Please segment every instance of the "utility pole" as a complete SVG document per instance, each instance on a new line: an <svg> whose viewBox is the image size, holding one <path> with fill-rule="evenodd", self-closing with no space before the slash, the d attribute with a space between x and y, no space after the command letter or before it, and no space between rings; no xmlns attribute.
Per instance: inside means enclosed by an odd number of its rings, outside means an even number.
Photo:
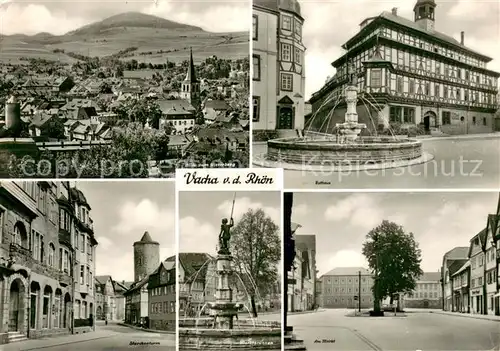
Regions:
<svg viewBox="0 0 500 351"><path fill-rule="evenodd" d="M361 312L361 270L357 273L359 273L358 278L358 307L358 311Z"/></svg>

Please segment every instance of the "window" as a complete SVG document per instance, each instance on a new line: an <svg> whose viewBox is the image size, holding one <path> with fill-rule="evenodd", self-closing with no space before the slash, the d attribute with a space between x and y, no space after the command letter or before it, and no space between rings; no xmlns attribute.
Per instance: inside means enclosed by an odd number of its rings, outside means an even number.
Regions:
<svg viewBox="0 0 500 351"><path fill-rule="evenodd" d="M282 28L286 30L292 30L292 18L289 16L282 15Z"/></svg>
<svg viewBox="0 0 500 351"><path fill-rule="evenodd" d="M281 54L280 56L282 61L292 61L291 50L292 52L292 46L289 44L285 43L281 43Z"/></svg>
<svg viewBox="0 0 500 351"><path fill-rule="evenodd" d="M415 82L414 80L410 80L409 83L409 92L410 94L414 94L415 92Z"/></svg>
<svg viewBox="0 0 500 351"><path fill-rule="evenodd" d="M425 91L425 95L430 95L430 83L426 82L424 87Z"/></svg>
<svg viewBox="0 0 500 351"><path fill-rule="evenodd" d="M298 48L294 48L294 62L298 64L302 64L302 59L301 61L302 55L302 53L300 49Z"/></svg>
<svg viewBox="0 0 500 351"><path fill-rule="evenodd" d="M91 285L90 284L90 269L87 265L86 270L86 278L87 286Z"/></svg>
<svg viewBox="0 0 500 351"><path fill-rule="evenodd" d="M476 118L474 115L472 118L472 122L475 126L476 122ZM480 265L481 267L482 263L482 261Z"/></svg>
<svg viewBox="0 0 500 351"><path fill-rule="evenodd" d="M443 86L443 96L444 98L448 98L449 96L448 88L447 86Z"/></svg>
<svg viewBox="0 0 500 351"><path fill-rule="evenodd" d="M45 190L41 189L41 187L39 187L38 195L37 206L40 212L44 213L42 214L46 214L47 207L46 209L47 204L46 200L47 196L47 194Z"/></svg>
<svg viewBox="0 0 500 351"><path fill-rule="evenodd" d="M443 125L447 125L451 124L451 113L448 111L443 111L442 114L442 123Z"/></svg>
<svg viewBox="0 0 500 351"><path fill-rule="evenodd" d="M487 120L484 116L483 118L483 125L486 126L487 126Z"/></svg>
<svg viewBox="0 0 500 351"><path fill-rule="evenodd" d="M404 82L402 77L397 77L396 84L396 89L398 93L403 93L404 89Z"/></svg>
<svg viewBox="0 0 500 351"><path fill-rule="evenodd" d="M258 17L257 15L253 15L253 28L252 26L253 34L253 40L258 40Z"/></svg>
<svg viewBox="0 0 500 351"><path fill-rule="evenodd" d="M435 84L434 91L434 96L435 96L439 97L440 95L440 86L439 84Z"/></svg>
<svg viewBox="0 0 500 351"><path fill-rule="evenodd" d="M49 246L48 263L49 266L54 267L55 261L55 247L53 243L50 243Z"/></svg>
<svg viewBox="0 0 500 351"><path fill-rule="evenodd" d="M32 230L32 242L33 258L37 260L42 261L43 259L43 253L42 255L43 247L43 236L39 233L34 230Z"/></svg>
<svg viewBox="0 0 500 351"><path fill-rule="evenodd" d="M382 85L381 79L382 77L382 70L380 69L372 69L371 73L370 86L375 88L377 87L381 87Z"/></svg>
<svg viewBox="0 0 500 351"><path fill-rule="evenodd" d="M288 91L292 91L293 89L293 75L288 73L281 73L281 90Z"/></svg>
<svg viewBox="0 0 500 351"><path fill-rule="evenodd" d="M85 276L84 278L85 272L85 268L82 264L80 267L80 285L84 285L85 281L84 282Z"/></svg>
<svg viewBox="0 0 500 351"><path fill-rule="evenodd" d="M255 80L260 81L261 77L261 65L260 56L258 55L253 55L253 80Z"/></svg>
<svg viewBox="0 0 500 351"><path fill-rule="evenodd" d="M295 20L295 33L300 36L302 32L302 24L297 20Z"/></svg>
<svg viewBox="0 0 500 351"><path fill-rule="evenodd" d="M253 112L252 117L252 121L254 122L258 122L260 117L260 97L258 96L253 96L252 99L253 110L251 111Z"/></svg>
<svg viewBox="0 0 500 351"><path fill-rule="evenodd" d="M413 108L405 107L403 109L403 122L406 123L414 123L415 110Z"/></svg>
<svg viewBox="0 0 500 351"><path fill-rule="evenodd" d="M435 72L436 74L440 74L440 63L438 62L436 62L435 68Z"/></svg>
<svg viewBox="0 0 500 351"><path fill-rule="evenodd" d="M81 251L81 252L85 252L85 236L84 234L80 234L80 238L79 247Z"/></svg>

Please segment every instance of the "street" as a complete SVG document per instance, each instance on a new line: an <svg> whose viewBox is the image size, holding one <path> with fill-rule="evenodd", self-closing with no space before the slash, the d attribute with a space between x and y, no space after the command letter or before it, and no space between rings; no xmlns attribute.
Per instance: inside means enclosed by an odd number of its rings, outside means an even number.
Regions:
<svg viewBox="0 0 500 351"><path fill-rule="evenodd" d="M345 170L338 172L333 172L330 167L325 167L325 171L307 171L308 165L304 165L305 171L286 170L284 174L285 186L289 188L302 188L319 189L346 188L351 189L382 188L386 189L409 188L431 189L442 188L472 188L476 189L497 187L500 181L500 134L492 136L459 136L455 138L440 138L422 139L423 150L433 155L434 159L426 163L409 167L366 171ZM253 155L263 155L267 150L267 146L263 144L255 144L253 148Z"/></svg>
<svg viewBox="0 0 500 351"><path fill-rule="evenodd" d="M300 314L288 316L288 325L293 326L294 332L299 339L303 339L308 351L319 350L375 350L379 351L386 350L455 350L482 351L494 349L500 345L500 323L496 321L483 320L451 315L447 315L418 311L406 313L406 317L395 317L389 315L385 317L352 317L346 316L354 310L337 309L319 310L314 313Z"/></svg>
<svg viewBox="0 0 500 351"><path fill-rule="evenodd" d="M106 326L99 322L94 332L76 335L71 335L20 342L4 345L0 345L0 351L18 351L39 350L56 351L79 350L93 351L108 350L129 350L133 348L141 350L149 350L161 348L163 350L175 350L175 334L164 334L142 331L123 326L120 326L115 323L111 323Z"/></svg>

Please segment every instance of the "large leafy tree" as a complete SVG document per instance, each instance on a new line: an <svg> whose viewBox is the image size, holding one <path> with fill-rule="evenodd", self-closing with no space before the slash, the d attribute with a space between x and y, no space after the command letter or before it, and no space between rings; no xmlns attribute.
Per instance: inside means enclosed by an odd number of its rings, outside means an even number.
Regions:
<svg viewBox="0 0 500 351"><path fill-rule="evenodd" d="M421 260L421 251L418 244L415 240L413 233L408 233L399 225L390 221L384 220L380 225L370 231L367 235L362 250L374 275L374 284L372 288L374 299L374 312L380 312L380 301L387 297L393 298L396 293L407 293L415 289L417 279L423 274L420 266Z"/></svg>
<svg viewBox="0 0 500 351"><path fill-rule="evenodd" d="M236 225L232 231L231 248L239 274L248 274L252 281L253 286L247 287L249 293L254 316L257 316L257 311L255 303L255 299L258 295L263 296L270 292L271 287L276 285L278 278L278 267L281 257L281 248L278 225L261 209L255 210L249 209L242 218Z"/></svg>

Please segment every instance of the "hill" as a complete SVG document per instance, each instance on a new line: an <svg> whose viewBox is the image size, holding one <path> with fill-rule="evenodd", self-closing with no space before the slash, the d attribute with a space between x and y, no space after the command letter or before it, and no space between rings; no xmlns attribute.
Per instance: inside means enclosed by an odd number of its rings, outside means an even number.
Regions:
<svg viewBox="0 0 500 351"><path fill-rule="evenodd" d="M20 34L5 36L0 36L0 62L20 63L22 58L37 58L70 63L76 60L64 53L74 53L85 56L100 57L114 55L121 51L136 47L121 59L135 59L141 62L163 63L167 60L175 62L186 60L191 46L196 60L215 55L219 57L231 59L249 57L249 32L227 33L215 33L207 32L198 27L188 25L167 20L159 17L133 12L129 12L107 18L101 21L90 24L62 35L53 35L49 33L41 33L31 36Z"/></svg>
<svg viewBox="0 0 500 351"><path fill-rule="evenodd" d="M191 30L202 31L201 28L167 20L159 17L136 12L126 12L128 13L119 14L105 19L99 22L93 23L80 28L74 31L67 33L66 36L89 35L94 35L102 33L110 29L123 27L140 28L163 29Z"/></svg>

